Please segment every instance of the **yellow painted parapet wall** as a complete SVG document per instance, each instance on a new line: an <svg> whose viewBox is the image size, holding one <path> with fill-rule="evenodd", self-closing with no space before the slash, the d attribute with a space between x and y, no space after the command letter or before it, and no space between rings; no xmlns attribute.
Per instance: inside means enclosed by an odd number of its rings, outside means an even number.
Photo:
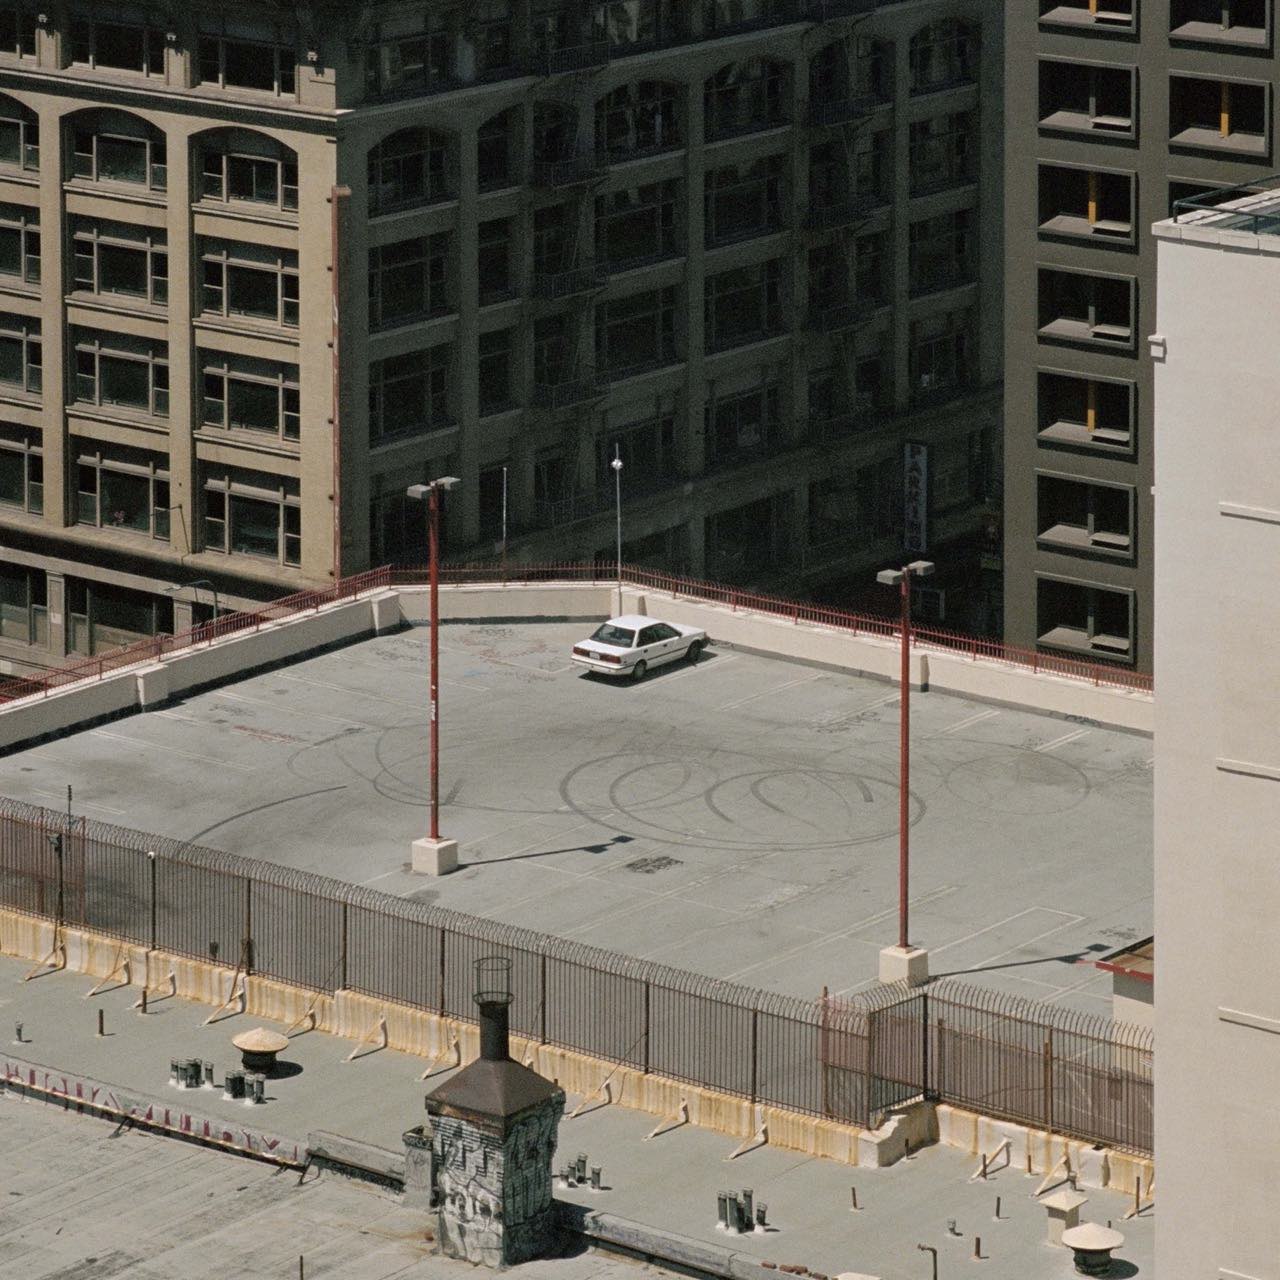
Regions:
<svg viewBox="0 0 1280 1280"><path fill-rule="evenodd" d="M511 1054L591 1105L606 1101L673 1121L687 1111L687 1122L747 1142L764 1131L769 1145L863 1167L883 1167L936 1140L979 1156L1009 1139L1011 1164L1032 1173L1048 1173L1067 1155L1081 1185L1132 1191L1140 1175L1144 1191L1151 1187L1152 1161L948 1107L920 1104L903 1109L874 1131L747 1100L513 1035ZM384 1029L387 1047L447 1065L469 1061L479 1053L477 1026L348 990L322 994L255 975L241 976L232 968L148 948L78 928L55 929L52 922L0 908L0 952L38 964L52 960L72 971L99 979L112 977L151 992L174 995L211 1008L243 1004L245 1014L289 1025L313 1021L315 1030L352 1040L381 1041Z"/></svg>

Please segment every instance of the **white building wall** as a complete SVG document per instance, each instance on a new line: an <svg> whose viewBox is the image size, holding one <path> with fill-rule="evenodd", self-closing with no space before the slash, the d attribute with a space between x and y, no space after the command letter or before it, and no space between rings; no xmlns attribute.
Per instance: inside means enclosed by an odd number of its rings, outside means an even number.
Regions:
<svg viewBox="0 0 1280 1280"><path fill-rule="evenodd" d="M1155 686L1155 923L1160 958L1155 982L1157 1212L1156 1273L1165 1280L1272 1280L1280 1275L1280 821L1280 320L1280 237L1159 224L1153 441L1155 456Z"/></svg>

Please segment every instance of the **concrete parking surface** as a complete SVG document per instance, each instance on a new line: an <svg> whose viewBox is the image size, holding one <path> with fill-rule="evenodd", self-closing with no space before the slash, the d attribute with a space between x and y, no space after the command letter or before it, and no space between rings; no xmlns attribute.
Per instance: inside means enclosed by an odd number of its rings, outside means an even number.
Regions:
<svg viewBox="0 0 1280 1280"><path fill-rule="evenodd" d="M451 625L442 630L442 833L461 841L461 871L442 880L409 873L408 844L427 829L427 632L423 627L353 645L146 713L14 754L0 761L0 793L61 809L70 783L76 813L318 872L745 983L806 995L853 991L873 981L879 947L897 939L898 694L883 682L724 649L630 685L583 674L569 664L569 646L589 628L565 624ZM1151 744L1148 738L930 692L912 698L912 941L930 948L933 973L959 973L1021 995L1107 1012L1110 981L1089 963L1100 953L1152 932Z"/></svg>

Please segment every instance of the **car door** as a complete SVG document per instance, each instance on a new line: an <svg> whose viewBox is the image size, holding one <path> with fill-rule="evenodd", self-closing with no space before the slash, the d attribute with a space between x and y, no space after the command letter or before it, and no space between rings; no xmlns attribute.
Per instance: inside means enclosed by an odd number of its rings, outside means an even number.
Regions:
<svg viewBox="0 0 1280 1280"><path fill-rule="evenodd" d="M658 628L654 623L641 629L637 635L636 646L637 660L643 659L650 668L656 665L661 661L661 647L659 638L657 634Z"/></svg>
<svg viewBox="0 0 1280 1280"><path fill-rule="evenodd" d="M679 632L669 625L664 623L657 623L646 629L655 632L655 650L658 662L667 662L674 661L681 657L684 650L683 638Z"/></svg>

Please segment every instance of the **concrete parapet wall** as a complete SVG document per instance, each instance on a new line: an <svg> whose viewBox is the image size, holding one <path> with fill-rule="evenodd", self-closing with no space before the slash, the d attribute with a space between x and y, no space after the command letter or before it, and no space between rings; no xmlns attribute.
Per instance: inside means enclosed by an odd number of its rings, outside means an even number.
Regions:
<svg viewBox="0 0 1280 1280"><path fill-rule="evenodd" d="M995 1119L946 1104L936 1106L937 1137L942 1144L974 1154L976 1167L983 1153L990 1155L1006 1140L1010 1143L1009 1154L993 1162L993 1169L1003 1168L1006 1158L1011 1167L1034 1174L1047 1175L1067 1157L1079 1186L1132 1194L1140 1177L1144 1197L1152 1185L1156 1170L1152 1159L1112 1149L1097 1148L1094 1144L1031 1128L1012 1122Z"/></svg>
<svg viewBox="0 0 1280 1280"><path fill-rule="evenodd" d="M606 584L572 583L519 584L441 586L439 596L440 617L444 621L465 621L502 618L527 620L578 619L602 619L613 613L617 592ZM406 623L416 625L429 622L429 590L425 587L398 587L401 616Z"/></svg>
<svg viewBox="0 0 1280 1280"><path fill-rule="evenodd" d="M765 1131L769 1145L860 1167L886 1167L935 1140L974 1154L976 1160L1009 1139L1012 1167L1045 1175L1067 1154L1080 1185L1132 1193L1140 1176L1144 1193L1153 1185L1153 1161L946 1105L918 1103L894 1112L874 1131L749 1100L513 1035L511 1055L584 1100L585 1107L616 1104L674 1122L687 1114L687 1123L745 1142ZM257 975L241 976L234 968L148 948L79 928L54 929L52 922L6 909L0 911L0 952L39 964L52 958L57 945L68 969L99 979L112 978L209 1007L235 1009L242 999L246 1014L294 1026L312 1020L317 1031L430 1059L441 1072L478 1056L480 1031L475 1025L349 990L322 994Z"/></svg>

